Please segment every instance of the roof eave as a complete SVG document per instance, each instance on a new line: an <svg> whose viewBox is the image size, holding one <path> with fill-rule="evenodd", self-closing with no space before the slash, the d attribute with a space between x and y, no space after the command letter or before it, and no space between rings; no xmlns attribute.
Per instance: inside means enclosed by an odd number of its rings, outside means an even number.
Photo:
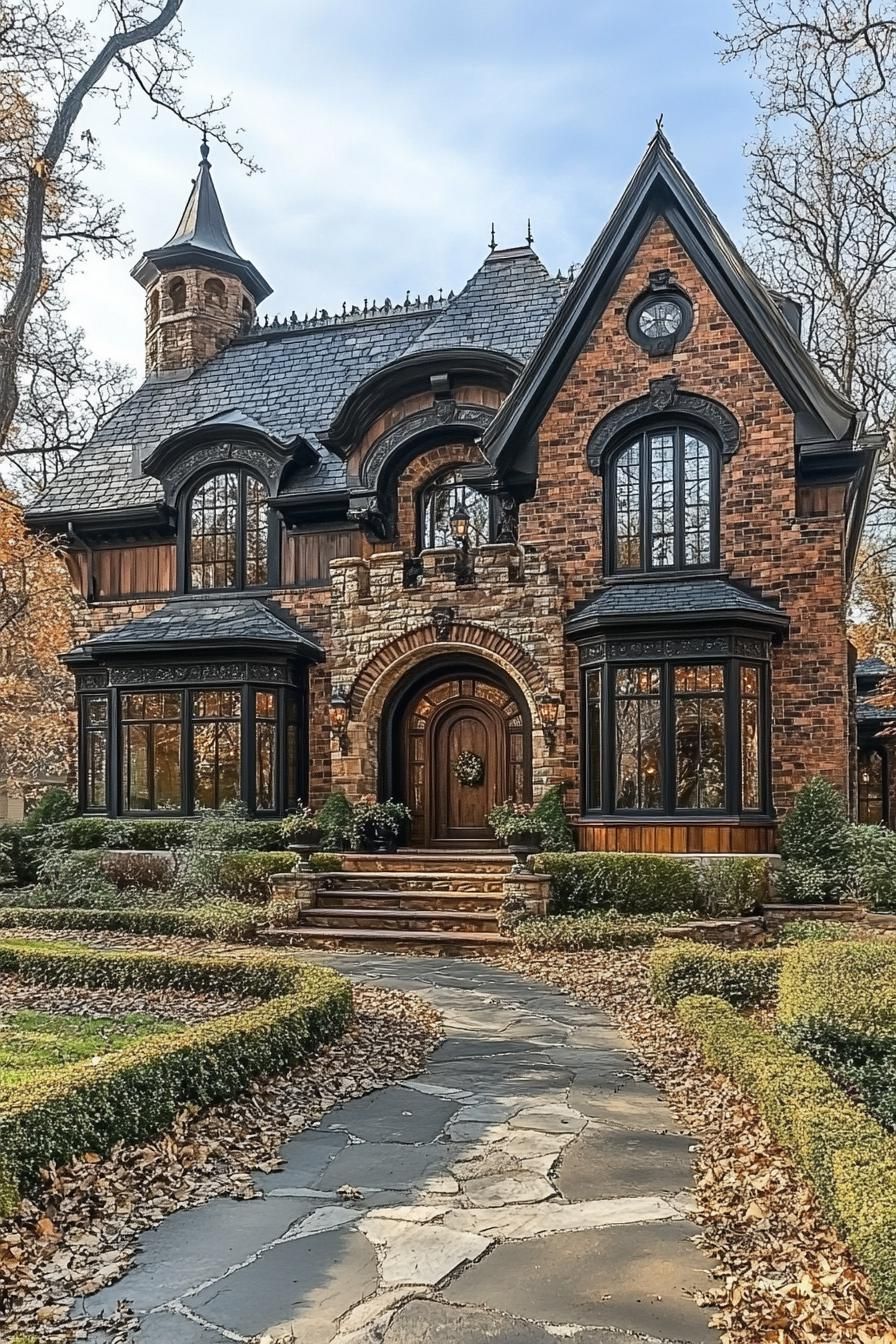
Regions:
<svg viewBox="0 0 896 1344"><path fill-rule="evenodd" d="M143 288L148 288L161 273L184 267L198 267L225 272L239 278L252 295L257 304L274 293L272 288L254 265L249 261L234 254L221 253L186 242L159 248L147 250L131 270L131 275Z"/></svg>

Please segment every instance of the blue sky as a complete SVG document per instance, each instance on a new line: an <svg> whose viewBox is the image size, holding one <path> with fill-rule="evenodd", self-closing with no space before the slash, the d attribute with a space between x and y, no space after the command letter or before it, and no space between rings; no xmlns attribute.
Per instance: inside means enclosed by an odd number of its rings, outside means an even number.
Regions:
<svg viewBox="0 0 896 1344"><path fill-rule="evenodd" d="M450 0L377 0L184 0L184 24L196 64L190 83L198 101L208 90L233 93L231 118L265 174L248 177L224 150L212 148L214 177L237 248L256 263L275 289L264 311L339 309L341 304L459 288L483 259L493 218L500 246L521 243L531 216L536 250L553 271L583 258L637 163L661 113L674 149L736 239L739 235L746 164L743 151L754 117L746 70L718 63L714 31L732 24L729 0ZM94 101L82 120L100 139L105 161L102 188L124 202L135 255L127 260L92 262L71 283L72 314L98 353L142 367L143 296L127 273L138 252L167 240L176 224L199 155L194 133L136 101L117 126L108 105ZM74 0L70 7L92 13L94 0Z"/></svg>

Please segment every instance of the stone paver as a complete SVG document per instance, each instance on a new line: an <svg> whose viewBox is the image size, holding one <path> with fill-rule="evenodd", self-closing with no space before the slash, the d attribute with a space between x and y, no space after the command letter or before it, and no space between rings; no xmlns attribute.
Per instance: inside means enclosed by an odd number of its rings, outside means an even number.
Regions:
<svg viewBox="0 0 896 1344"><path fill-rule="evenodd" d="M302 1340L304 1344L550 1344L559 1337L574 1337L578 1344L702 1344L717 1337L691 1295L706 1285L710 1264L693 1243L690 1140L628 1054L618 1033L600 1012L517 975L476 962L377 955L314 954L357 979L423 995L445 1015L446 1038L420 1076L335 1109L318 1126L284 1145L282 1169L256 1178L265 1199L246 1202L220 1200L170 1217L143 1237L136 1265L123 1279L83 1304L91 1316L129 1299L142 1320L135 1344L213 1344L217 1341ZM349 1185L361 1198L339 1195Z"/></svg>

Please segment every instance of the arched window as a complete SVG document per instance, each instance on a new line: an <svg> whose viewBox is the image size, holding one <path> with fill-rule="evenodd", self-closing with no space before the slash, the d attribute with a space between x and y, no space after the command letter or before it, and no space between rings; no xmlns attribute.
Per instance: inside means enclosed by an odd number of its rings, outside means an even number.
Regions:
<svg viewBox="0 0 896 1344"><path fill-rule="evenodd" d="M216 278L210 278L205 281L204 286L204 296L206 306L224 309L225 305L225 287L222 281Z"/></svg>
<svg viewBox="0 0 896 1344"><path fill-rule="evenodd" d="M665 428L652 428L627 441L610 459L607 498L607 554L609 571L660 571L715 567L718 563L719 453L714 443L700 432L682 425Z"/></svg>
<svg viewBox="0 0 896 1344"><path fill-rule="evenodd" d="M189 500L186 586L195 590L255 587L265 586L268 581L269 513L266 488L258 478L242 468L235 468L214 474L196 488Z"/></svg>
<svg viewBox="0 0 896 1344"><path fill-rule="evenodd" d="M150 314L150 325L153 327L157 325L159 320L160 303L158 290L154 290L150 298L149 310Z"/></svg>
<svg viewBox="0 0 896 1344"><path fill-rule="evenodd" d="M168 294L171 306L171 312L176 313L184 311L186 307L186 281L181 277L176 277L170 281L168 289Z"/></svg>
<svg viewBox="0 0 896 1344"><path fill-rule="evenodd" d="M468 538L471 546L475 548L489 543L492 537L491 505L488 497L465 483L459 470L451 468L431 478L422 489L419 496L419 536L421 549L446 548L455 546L450 524L451 517L461 505L469 514Z"/></svg>
<svg viewBox="0 0 896 1344"><path fill-rule="evenodd" d="M249 331L254 321L254 311L251 301L245 296L242 301L241 310L241 329L244 333Z"/></svg>

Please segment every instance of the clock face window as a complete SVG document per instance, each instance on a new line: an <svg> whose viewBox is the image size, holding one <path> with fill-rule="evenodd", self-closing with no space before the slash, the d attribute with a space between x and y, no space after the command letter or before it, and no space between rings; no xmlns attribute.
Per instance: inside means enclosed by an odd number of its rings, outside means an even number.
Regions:
<svg viewBox="0 0 896 1344"><path fill-rule="evenodd" d="M691 309L684 297L677 295L648 295L636 304L630 312L628 324L629 333L632 339L652 353L669 353L677 341L684 338L691 326Z"/></svg>

